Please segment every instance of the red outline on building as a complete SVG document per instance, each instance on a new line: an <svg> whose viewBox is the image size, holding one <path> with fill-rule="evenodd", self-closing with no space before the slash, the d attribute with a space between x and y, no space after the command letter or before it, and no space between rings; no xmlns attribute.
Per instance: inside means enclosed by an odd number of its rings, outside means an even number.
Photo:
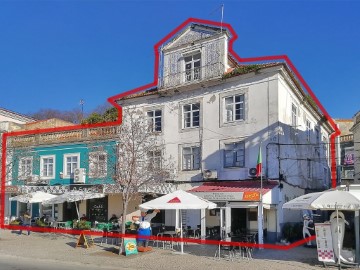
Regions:
<svg viewBox="0 0 360 270"><path fill-rule="evenodd" d="M194 18L189 18L173 30L161 40L155 44L154 49L155 58L154 69L154 81L150 83L122 93L108 98L108 102L118 109L118 121L95 124L85 124L70 126L32 130L9 132L3 134L2 147L2 171L5 172L6 164L6 146L8 137L35 134L84 129L98 127L102 127L118 125L122 124L122 107L116 103L118 99L158 86L159 52L160 47L181 30L191 23L198 23L213 26L225 28L230 32L231 36L228 45L228 51L239 63L243 63L265 61L283 61L289 66L308 93L315 102L325 117L328 122L335 131L330 136L331 170L332 187L336 187L336 157L335 140L341 133L334 121L319 101L309 86L291 61L287 55L268 56L245 58L241 58L233 49L233 44L238 37L230 24ZM0 228L11 229L17 229L21 228L24 230L30 229L28 227L4 225L4 212L5 198L5 175L3 172L1 176L0 226ZM298 241L287 246L274 245L270 244L250 244L252 247L263 248L267 248L285 250L304 244L310 240L314 240L315 236ZM30 231L53 232L75 234L79 234L79 230L67 230L33 227ZM186 239L187 242L193 242L207 244L221 244L223 241L210 240ZM249 244L233 242L234 246L245 246ZM91 232L91 235L102 235L102 233ZM180 242L185 240L179 238L175 240ZM119 234L113 237L120 237L124 235ZM129 237L137 237L133 235L125 235ZM168 240L165 236L160 239Z"/></svg>

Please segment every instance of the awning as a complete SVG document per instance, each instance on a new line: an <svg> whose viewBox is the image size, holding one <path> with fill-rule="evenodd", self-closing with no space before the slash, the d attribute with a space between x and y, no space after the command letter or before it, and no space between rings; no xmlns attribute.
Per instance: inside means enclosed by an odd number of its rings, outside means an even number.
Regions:
<svg viewBox="0 0 360 270"><path fill-rule="evenodd" d="M265 195L279 185L278 181L272 180L263 180L261 189L261 182L258 180L251 181L227 181L207 182L199 186L187 191L192 192L196 195L211 201L260 201L260 192L265 199Z"/></svg>

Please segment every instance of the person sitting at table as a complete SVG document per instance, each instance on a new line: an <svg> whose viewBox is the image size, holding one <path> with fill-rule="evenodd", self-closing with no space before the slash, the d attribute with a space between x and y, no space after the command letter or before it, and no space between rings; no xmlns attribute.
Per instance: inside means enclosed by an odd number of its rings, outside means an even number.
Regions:
<svg viewBox="0 0 360 270"><path fill-rule="evenodd" d="M119 218L115 215L117 214L112 214L112 215L108 222L113 223L117 223L118 219Z"/></svg>
<svg viewBox="0 0 360 270"><path fill-rule="evenodd" d="M80 219L82 221L87 221L87 218L85 214L84 213Z"/></svg>

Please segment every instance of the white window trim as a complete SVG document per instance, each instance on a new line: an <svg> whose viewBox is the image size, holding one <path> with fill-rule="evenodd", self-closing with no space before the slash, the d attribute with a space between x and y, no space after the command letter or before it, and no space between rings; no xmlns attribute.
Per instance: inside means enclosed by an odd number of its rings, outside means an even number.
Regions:
<svg viewBox="0 0 360 270"><path fill-rule="evenodd" d="M108 165L107 161L108 157L108 153L104 151L94 151L89 153L89 178L102 178L106 177L108 173L107 166ZM105 161L106 169L105 173L101 174L98 173L98 174L92 172L91 165L91 160L90 162L91 156L95 156L98 157L100 155L105 155Z"/></svg>
<svg viewBox="0 0 360 270"><path fill-rule="evenodd" d="M26 179L33 174L33 157L31 156L26 156L28 157L23 157L19 159L18 170L18 178L22 180ZM22 160L31 160L31 171L30 175L26 175L26 176L24 175L22 170L21 169L21 164Z"/></svg>
<svg viewBox="0 0 360 270"><path fill-rule="evenodd" d="M181 102L179 105L179 128L180 132L194 130L198 129L202 126L202 122L203 116L202 117L203 108L202 99L195 99L193 100L189 100L185 102ZM197 104L195 103L199 103L200 108L199 111L199 126L187 127L185 127L184 122L184 106L192 104Z"/></svg>
<svg viewBox="0 0 360 270"><path fill-rule="evenodd" d="M55 179L55 175L56 169L55 170L56 162L55 155L44 155L46 156L41 156L40 159L40 177L43 179ZM44 176L43 174L43 170L44 160L46 158L53 158L53 176Z"/></svg>
<svg viewBox="0 0 360 270"><path fill-rule="evenodd" d="M76 168L80 168L80 153L71 153L67 154L64 154L63 159L63 179L71 179L72 177L71 173L69 176L67 173L67 167L66 158L68 157L77 156L78 158L78 167Z"/></svg>
<svg viewBox="0 0 360 270"><path fill-rule="evenodd" d="M249 106L248 97L248 92L249 88L242 88L234 90L228 91L224 93L219 94L219 101L220 115L219 119L220 123L220 127L223 127L235 125L240 125L246 123L246 122L248 118L248 114L249 110L248 111ZM225 98L234 96L238 96L239 95L243 95L244 97L244 119L242 119L231 121L228 122L226 118Z"/></svg>
<svg viewBox="0 0 360 270"><path fill-rule="evenodd" d="M223 117L223 122L227 124L230 123L239 122L244 121L246 117L245 112L245 94L240 93L238 94L237 94L225 96L222 99L223 105L223 109L222 113ZM236 105L236 103L234 99L237 96L243 96L243 119L234 119L236 114L235 103ZM233 120L227 120L227 114L226 105L225 103L227 98L233 98L234 103L232 103L233 105Z"/></svg>
<svg viewBox="0 0 360 270"><path fill-rule="evenodd" d="M235 141L223 142L223 163L222 165L224 169L239 168L245 168L246 160L246 144L245 140L239 140ZM244 157L243 164L238 166L226 166L226 148L225 150L226 145L231 144L235 144L237 143L242 143L244 147Z"/></svg>
<svg viewBox="0 0 360 270"><path fill-rule="evenodd" d="M202 161L200 145L198 144L185 144L180 146L181 151L180 152L180 158L181 162L179 162L180 164L180 171L185 172L198 171L200 170L202 165ZM199 168L185 169L184 168L184 151L183 153L184 148L199 148Z"/></svg>
<svg viewBox="0 0 360 270"><path fill-rule="evenodd" d="M160 131L156 131L155 128L155 122L154 120L151 126L151 132L156 133L161 133L163 132L164 124L163 126L164 122L163 124L164 113L162 109L163 108L152 108L150 109L146 109L145 115L148 121L150 117L148 116L148 112L152 112L154 113L154 117L153 115L152 119L158 118L160 118L155 116L155 111L161 111L160 121L161 123L161 129Z"/></svg>
<svg viewBox="0 0 360 270"><path fill-rule="evenodd" d="M311 127L312 125L310 120L308 119L307 118L305 122L306 124L306 138L309 143L311 140Z"/></svg>

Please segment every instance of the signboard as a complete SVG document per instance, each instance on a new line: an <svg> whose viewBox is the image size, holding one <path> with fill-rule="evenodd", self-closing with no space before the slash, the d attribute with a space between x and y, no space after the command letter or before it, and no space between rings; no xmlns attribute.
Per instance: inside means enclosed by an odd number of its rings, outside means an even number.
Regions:
<svg viewBox="0 0 360 270"><path fill-rule="evenodd" d="M344 161L343 165L354 165L355 157L354 152L354 148L352 147L348 147L344 149L345 155L344 157Z"/></svg>
<svg viewBox="0 0 360 270"><path fill-rule="evenodd" d="M136 239L134 238L124 238L125 255L127 256L133 254L138 254Z"/></svg>
<svg viewBox="0 0 360 270"><path fill-rule="evenodd" d="M86 246L86 248L90 247L94 245L94 241L92 237L90 236L92 235L86 235L83 231L80 235L76 245L76 247L81 246Z"/></svg>
<svg viewBox="0 0 360 270"><path fill-rule="evenodd" d="M259 201L260 199L260 193L255 191L256 192L199 192L193 193L196 195L205 199L212 201Z"/></svg>
<svg viewBox="0 0 360 270"><path fill-rule="evenodd" d="M5 193L18 193L19 189L18 190L18 186L5 186Z"/></svg>
<svg viewBox="0 0 360 270"><path fill-rule="evenodd" d="M333 248L331 229L331 224L329 223L316 223L315 225L315 229L317 248L318 260L324 262L331 262L335 263L335 256Z"/></svg>
<svg viewBox="0 0 360 270"><path fill-rule="evenodd" d="M94 193L103 193L103 189L102 185L91 185L73 184L75 185L70 185L70 189L71 191L74 190L89 192Z"/></svg>

